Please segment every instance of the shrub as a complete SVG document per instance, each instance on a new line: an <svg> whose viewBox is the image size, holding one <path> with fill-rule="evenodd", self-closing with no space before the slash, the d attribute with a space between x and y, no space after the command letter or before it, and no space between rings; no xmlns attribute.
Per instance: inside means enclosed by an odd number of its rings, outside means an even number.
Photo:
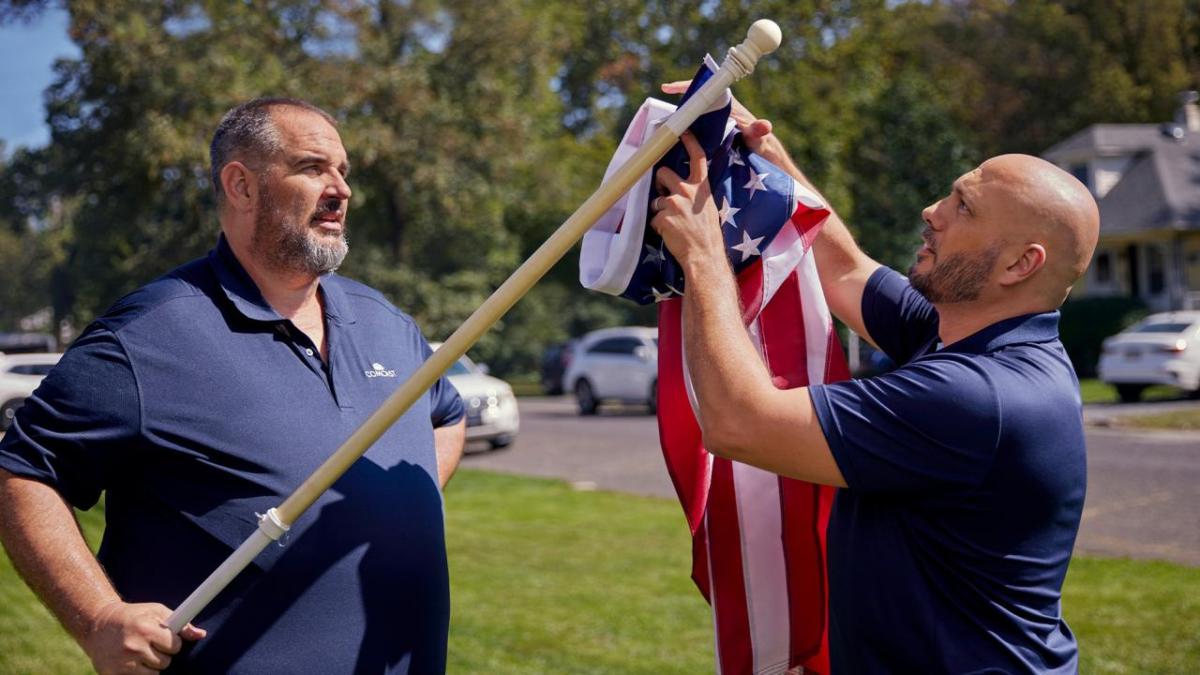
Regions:
<svg viewBox="0 0 1200 675"><path fill-rule="evenodd" d="M1101 346L1104 339L1118 332L1145 316L1149 311L1141 300L1125 297L1097 297L1069 301L1062 306L1060 329L1061 339L1079 377L1094 377L1101 350Z"/></svg>

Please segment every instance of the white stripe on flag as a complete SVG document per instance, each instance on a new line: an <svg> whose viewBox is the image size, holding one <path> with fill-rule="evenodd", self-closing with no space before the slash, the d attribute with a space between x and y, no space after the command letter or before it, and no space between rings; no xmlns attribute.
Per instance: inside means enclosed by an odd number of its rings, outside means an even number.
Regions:
<svg viewBox="0 0 1200 675"><path fill-rule="evenodd" d="M805 256L804 244L796 228L789 225L782 227L762 254L763 276L763 297L760 309L767 306L778 290Z"/></svg>
<svg viewBox="0 0 1200 675"><path fill-rule="evenodd" d="M718 624L717 605L715 598L715 581L713 573L713 559L711 547L712 536L709 530L708 513L707 508L703 515L702 527L705 535L706 563L711 600L709 604L713 619L713 637L714 659L716 675L722 675L720 636L720 631L715 629ZM709 475L711 475L711 454L707 452L709 464ZM686 361L684 370L686 379Z"/></svg>
<svg viewBox="0 0 1200 675"><path fill-rule="evenodd" d="M767 672L775 664L788 662L789 634L785 628L789 622L787 587L786 563L782 546L782 524L778 476L746 464L732 462L741 537L744 582L752 643L755 673Z"/></svg>
<svg viewBox="0 0 1200 675"><path fill-rule="evenodd" d="M823 297L817 268L814 256L804 256L796 272L800 275L800 284L807 354L807 367L810 384L825 383L828 377L828 350L830 334L833 330L831 315Z"/></svg>

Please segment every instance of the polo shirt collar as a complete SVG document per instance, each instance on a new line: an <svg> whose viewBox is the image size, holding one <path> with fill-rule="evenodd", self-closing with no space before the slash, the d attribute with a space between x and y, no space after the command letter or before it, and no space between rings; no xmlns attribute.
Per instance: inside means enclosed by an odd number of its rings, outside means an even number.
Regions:
<svg viewBox="0 0 1200 675"><path fill-rule="evenodd" d="M326 317L335 323L352 324L356 322L352 307L335 272L329 272L320 277L320 288L323 294L324 302L324 312Z"/></svg>
<svg viewBox="0 0 1200 675"><path fill-rule="evenodd" d="M209 259L220 286L236 310L248 319L264 322L281 322L285 319L275 311L265 299L257 286L236 257L223 234L219 238L216 248L210 253ZM319 283L324 298L324 314L336 323L356 323L349 302L339 284L332 280L333 272L321 276Z"/></svg>
<svg viewBox="0 0 1200 675"><path fill-rule="evenodd" d="M1050 342L1059 338L1058 329L1060 314L1058 310L1050 312L1023 315L1006 319L985 328L947 347L943 351L980 354L995 351L1014 344Z"/></svg>

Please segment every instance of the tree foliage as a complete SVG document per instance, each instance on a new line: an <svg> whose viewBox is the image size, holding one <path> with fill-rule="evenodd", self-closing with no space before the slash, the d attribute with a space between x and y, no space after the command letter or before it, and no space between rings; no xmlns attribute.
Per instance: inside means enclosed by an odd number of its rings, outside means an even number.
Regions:
<svg viewBox="0 0 1200 675"><path fill-rule="evenodd" d="M637 105L663 81L689 77L706 50L719 57L756 17L778 20L786 41L735 93L752 109L770 118L798 161L851 223L866 250L888 264L906 266L921 225L919 210L946 190L952 179L991 153L1038 152L1092 122L1161 121L1172 116L1176 91L1197 86L1200 0L933 0L921 3L878 0L651 1L512 0L495 3L449 0L363 1L75 0L66 4L80 58L60 60L44 100L52 142L44 148L16 150L0 167L0 331L44 306L79 326L130 290L211 247L217 228L208 178L207 142L223 111L256 95L292 95L309 99L336 115L352 161L351 252L343 272L379 287L420 321L432 337L444 337L595 188L618 137ZM531 372L541 346L604 324L653 321L653 312L578 290L574 259L563 261L475 352L501 372ZM0 4L0 20L18 23L45 11L50 2L10 0Z"/></svg>

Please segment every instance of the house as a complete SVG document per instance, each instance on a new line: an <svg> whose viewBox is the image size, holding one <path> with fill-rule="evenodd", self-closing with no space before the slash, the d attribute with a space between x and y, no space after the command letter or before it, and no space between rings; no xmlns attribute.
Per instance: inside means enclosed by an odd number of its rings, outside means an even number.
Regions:
<svg viewBox="0 0 1200 675"><path fill-rule="evenodd" d="M1075 175L1089 187L1099 203L1101 219L1100 238L1091 267L1074 291L1074 297L1125 296L1141 298L1152 311L1200 308L1200 109L1198 92L1183 92L1174 122L1163 124L1094 124L1043 152L1043 157Z"/></svg>

